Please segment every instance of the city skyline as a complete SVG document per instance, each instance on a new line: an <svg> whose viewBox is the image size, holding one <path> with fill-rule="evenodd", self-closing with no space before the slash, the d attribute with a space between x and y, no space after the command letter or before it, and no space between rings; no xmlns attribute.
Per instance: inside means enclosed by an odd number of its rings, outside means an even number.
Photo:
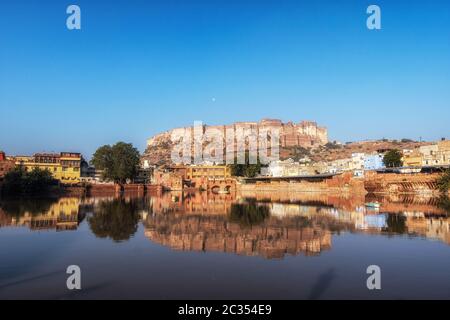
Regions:
<svg viewBox="0 0 450 320"><path fill-rule="evenodd" d="M5 16L0 22L0 36L2 43L0 54L0 109L4 118L0 131L0 148L9 154L30 154L41 151L79 151L88 159L98 146L122 140L133 143L142 152L149 137L174 128L187 126L198 120L211 125L240 121L257 121L263 118L276 118L286 121L312 120L328 127L330 140L349 141L389 138L435 141L448 136L450 61L450 4L446 1L421 2L416 1L400 2L376 1L382 11L382 30L368 30L366 26L366 7L372 3L364 1L302 3L287 1L281 6L273 1L261 2L192 1L188 4L180 1L160 2L135 1L131 6L122 1L110 3L77 1L82 13L82 30L66 30L66 3L17 1L1 5Z"/></svg>

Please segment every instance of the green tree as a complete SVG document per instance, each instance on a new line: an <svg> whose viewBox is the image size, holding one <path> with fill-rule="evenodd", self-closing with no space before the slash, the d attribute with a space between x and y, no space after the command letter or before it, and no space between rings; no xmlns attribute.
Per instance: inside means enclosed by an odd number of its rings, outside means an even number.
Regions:
<svg viewBox="0 0 450 320"><path fill-rule="evenodd" d="M90 162L95 168L103 171L103 178L114 181L116 183L125 183L127 179L133 179L137 175L138 167L140 160L140 156L139 152L133 145L122 142L119 142L112 146L105 145L97 149L93 156L92 160Z"/></svg>
<svg viewBox="0 0 450 320"><path fill-rule="evenodd" d="M52 175L48 170L43 170L35 167L32 171L26 172L22 167L18 167L9 172L5 175L3 185L2 192L9 195L21 195L26 194L41 195L47 193L52 185L57 184Z"/></svg>
<svg viewBox="0 0 450 320"><path fill-rule="evenodd" d="M257 163L255 164L250 164L249 157L249 153L250 152L246 151L245 158L245 164L237 164L237 159L235 159L235 164L229 165L231 169L231 174L232 176L243 177L254 177L260 173L261 169L263 166L260 161L259 156L257 159Z"/></svg>
<svg viewBox="0 0 450 320"><path fill-rule="evenodd" d="M437 181L437 183L438 187L441 192L446 193L450 190L450 169L447 169Z"/></svg>
<svg viewBox="0 0 450 320"><path fill-rule="evenodd" d="M231 173L233 176L248 177L254 177L259 173L260 173L262 167L263 166L259 163L255 164L236 164L230 165L231 169Z"/></svg>
<svg viewBox="0 0 450 320"><path fill-rule="evenodd" d="M25 173L25 171L20 167L14 169L10 171L5 175L2 190L3 193L8 194L18 194L22 193L23 177Z"/></svg>
<svg viewBox="0 0 450 320"><path fill-rule="evenodd" d="M385 155L383 159L383 162L386 167L400 167L403 165L402 158L402 153L398 150L389 150Z"/></svg>

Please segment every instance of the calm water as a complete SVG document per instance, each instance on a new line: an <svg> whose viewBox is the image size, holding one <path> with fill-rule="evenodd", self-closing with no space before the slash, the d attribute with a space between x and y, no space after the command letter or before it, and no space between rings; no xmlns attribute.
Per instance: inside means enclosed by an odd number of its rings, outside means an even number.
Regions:
<svg viewBox="0 0 450 320"><path fill-rule="evenodd" d="M391 298L450 298L450 229L447 209L435 198L344 198L314 194L259 194L235 196L198 194L186 195L171 193L160 197L86 198L64 198L57 200L0 201L0 298L84 299L93 298L213 299L221 298L241 299L328 299L361 298L368 299ZM66 268L70 265L81 266L82 291L69 291L66 287ZM377 264L381 269L382 290L370 292L366 286L366 267ZM364 202L378 200L383 204L379 211L366 209Z"/></svg>

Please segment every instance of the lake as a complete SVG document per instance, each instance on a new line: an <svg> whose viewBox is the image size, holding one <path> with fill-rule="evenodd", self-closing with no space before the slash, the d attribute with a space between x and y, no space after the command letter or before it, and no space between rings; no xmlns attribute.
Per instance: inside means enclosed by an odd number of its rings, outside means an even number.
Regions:
<svg viewBox="0 0 450 320"><path fill-rule="evenodd" d="M250 194L240 195L195 193L191 194L167 193L157 196L140 197L129 195L118 197L0 200L0 299L308 299L450 299L450 223L447 203L435 198L406 196L388 197L348 197L312 193L276 194ZM67 290L67 268L72 265L80 266L81 274L81 290ZM367 268L372 265L380 266L381 290L369 290L367 286ZM379 209L366 207L365 203L375 201L382 203Z"/></svg>

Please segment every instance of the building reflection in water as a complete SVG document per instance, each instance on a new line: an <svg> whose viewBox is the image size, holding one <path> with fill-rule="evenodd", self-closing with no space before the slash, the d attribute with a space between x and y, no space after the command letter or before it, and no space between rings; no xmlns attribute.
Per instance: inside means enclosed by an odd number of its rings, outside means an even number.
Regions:
<svg viewBox="0 0 450 320"><path fill-rule="evenodd" d="M316 255L332 246L332 233L351 232L388 235L405 234L440 240L450 245L450 233L447 212L437 206L437 198L418 198L378 199L382 204L380 211L365 207L366 198L344 197L314 194L257 195L235 198L229 195L216 195L196 194L184 196L180 193L170 193L160 197L150 199L152 211L144 217L145 235L151 240L176 250L189 251L211 251L228 252L242 255L261 256L267 258L281 258L287 255Z"/></svg>
<svg viewBox="0 0 450 320"><path fill-rule="evenodd" d="M260 256L268 258L281 258L288 254L296 255L302 252L306 254L316 254L331 247L331 232L323 226L302 217L294 216L281 219L271 215L269 204L246 200L237 202L222 195L215 195L209 198L201 194L188 197L183 201L179 199L182 195L168 198L164 197L151 199L152 203L153 213L144 219L145 235L153 241L177 250L190 251L214 251L227 252L241 255Z"/></svg>
<svg viewBox="0 0 450 320"><path fill-rule="evenodd" d="M84 218L84 214L79 209L80 199L76 198L62 198L58 199L37 199L6 201L2 202L0 208L0 227L8 226L23 227L27 227L33 230L54 230L59 231L76 230L79 224Z"/></svg>
<svg viewBox="0 0 450 320"><path fill-rule="evenodd" d="M100 238L108 238L116 242L127 241L135 235L141 220L147 239L176 250L191 251L213 251L268 258L282 258L288 255L317 255L332 248L332 235L349 232L392 236L402 234L438 240L450 245L450 229L448 215L449 203L435 198L403 196L391 197L370 196L366 197L347 197L313 193L270 193L242 194L237 196L233 194L213 194L201 193L187 194L172 192L156 197L85 198L63 198L56 200L0 201L0 227L27 227L33 230L75 230L85 217L91 232ZM378 201L381 205L380 210L370 210L364 204L370 201Z"/></svg>

